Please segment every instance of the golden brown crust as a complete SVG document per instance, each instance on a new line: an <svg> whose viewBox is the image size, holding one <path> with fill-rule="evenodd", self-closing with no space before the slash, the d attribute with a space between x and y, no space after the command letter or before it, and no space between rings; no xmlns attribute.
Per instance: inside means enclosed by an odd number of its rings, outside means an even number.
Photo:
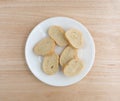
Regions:
<svg viewBox="0 0 120 101"><path fill-rule="evenodd" d="M67 62L73 58L76 58L77 56L77 49L74 48L70 46L67 46L63 51L60 56L60 64L63 68L64 66Z"/></svg>
<svg viewBox="0 0 120 101"><path fill-rule="evenodd" d="M79 30L75 29L72 29L68 30L65 34L65 36L68 41L71 45L72 46L75 48L80 48L82 46L83 42L82 34Z"/></svg>
<svg viewBox="0 0 120 101"><path fill-rule="evenodd" d="M49 55L53 53L55 49L55 43L51 38L47 37L41 40L34 46L33 50L36 55L41 55L42 56Z"/></svg>
<svg viewBox="0 0 120 101"><path fill-rule="evenodd" d="M44 57L43 62L42 68L45 73L49 75L53 75L54 74L58 71L59 67L59 56L55 53L52 54Z"/></svg>
<svg viewBox="0 0 120 101"><path fill-rule="evenodd" d="M71 76L75 76L79 74L83 67L83 63L77 58L73 58L75 59L71 59L65 66L63 70L64 75L71 77Z"/></svg>
<svg viewBox="0 0 120 101"><path fill-rule="evenodd" d="M48 29L48 33L51 38L58 44L56 45L62 46L66 46L68 43L67 39L65 37L65 31L59 26L52 26Z"/></svg>

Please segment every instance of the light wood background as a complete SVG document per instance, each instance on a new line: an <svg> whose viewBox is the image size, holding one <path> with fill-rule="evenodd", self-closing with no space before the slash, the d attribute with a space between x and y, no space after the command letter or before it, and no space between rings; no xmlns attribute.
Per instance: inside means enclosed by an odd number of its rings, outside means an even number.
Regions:
<svg viewBox="0 0 120 101"><path fill-rule="evenodd" d="M120 101L120 0L60 0L4 0L0 0L0 101ZM35 78L29 70L26 64L25 60L24 51L25 43L30 31L40 22L48 18L54 16L65 16L73 18L81 22L88 28L92 35L94 39L96 47L96 57L95 62L93 67L86 77L81 81L71 86L65 87L52 87L45 84Z"/></svg>

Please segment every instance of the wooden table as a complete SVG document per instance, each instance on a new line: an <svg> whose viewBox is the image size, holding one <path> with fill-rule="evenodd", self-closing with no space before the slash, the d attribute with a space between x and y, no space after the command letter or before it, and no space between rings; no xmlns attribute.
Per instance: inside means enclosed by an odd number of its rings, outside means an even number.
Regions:
<svg viewBox="0 0 120 101"><path fill-rule="evenodd" d="M120 0L60 0L4 0L0 0L0 101L120 101ZM24 51L25 43L30 31L40 22L48 18L54 16L65 16L73 18L81 22L88 28L92 35L94 39L96 47L96 57L95 62L93 67L86 77L81 81L71 86L65 87L52 87L45 84L40 81L34 77L28 68L25 61Z"/></svg>

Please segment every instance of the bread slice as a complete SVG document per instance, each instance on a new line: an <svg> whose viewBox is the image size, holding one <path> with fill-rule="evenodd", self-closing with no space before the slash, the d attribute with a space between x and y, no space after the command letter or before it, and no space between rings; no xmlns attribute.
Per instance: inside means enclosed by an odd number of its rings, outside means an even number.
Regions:
<svg viewBox="0 0 120 101"><path fill-rule="evenodd" d="M83 67L83 64L79 59L75 58L77 59L73 58L75 59L70 60L66 65L63 70L64 75L69 76L73 76L78 75Z"/></svg>
<svg viewBox="0 0 120 101"><path fill-rule="evenodd" d="M82 34L79 30L75 29L72 29L68 30L65 34L65 35L70 44L75 48L80 48L82 45L83 41Z"/></svg>
<svg viewBox="0 0 120 101"><path fill-rule="evenodd" d="M53 53L55 48L55 42L49 37L47 37L41 40L34 46L33 50L36 55L42 55L43 56L48 55Z"/></svg>
<svg viewBox="0 0 120 101"><path fill-rule="evenodd" d="M62 46L66 46L68 43L67 39L65 37L65 31L59 26L52 26L48 29L48 33L51 38L58 44L56 45Z"/></svg>
<svg viewBox="0 0 120 101"><path fill-rule="evenodd" d="M77 49L74 48L70 46L67 46L63 51L61 55L60 56L60 63L62 67L69 61L73 58L76 58L77 56Z"/></svg>
<svg viewBox="0 0 120 101"><path fill-rule="evenodd" d="M42 68L45 73L49 75L53 75L54 74L58 71L59 67L59 56L55 53L52 54L44 57L43 62Z"/></svg>

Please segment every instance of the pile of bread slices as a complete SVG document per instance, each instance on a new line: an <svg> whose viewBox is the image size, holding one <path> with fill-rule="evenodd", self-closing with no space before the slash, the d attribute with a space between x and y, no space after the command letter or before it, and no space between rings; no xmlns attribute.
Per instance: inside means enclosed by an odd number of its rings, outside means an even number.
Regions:
<svg viewBox="0 0 120 101"><path fill-rule="evenodd" d="M74 76L78 74L79 74L83 67L83 63L81 61L78 57L78 52L77 54L79 47L80 49L83 43L83 38L82 34L79 30L75 29L69 29L69 30L65 32L63 28L59 26L53 25L55 26L50 26L48 30L48 34L49 36L44 38L37 43L36 44L33 49L34 53L39 56L43 56L42 70L47 74L50 75L56 74L54 73L58 72L60 66L58 65L61 65L62 70L64 74L64 75L69 76ZM57 45L61 47L65 47L60 56L55 52L55 46Z"/></svg>

